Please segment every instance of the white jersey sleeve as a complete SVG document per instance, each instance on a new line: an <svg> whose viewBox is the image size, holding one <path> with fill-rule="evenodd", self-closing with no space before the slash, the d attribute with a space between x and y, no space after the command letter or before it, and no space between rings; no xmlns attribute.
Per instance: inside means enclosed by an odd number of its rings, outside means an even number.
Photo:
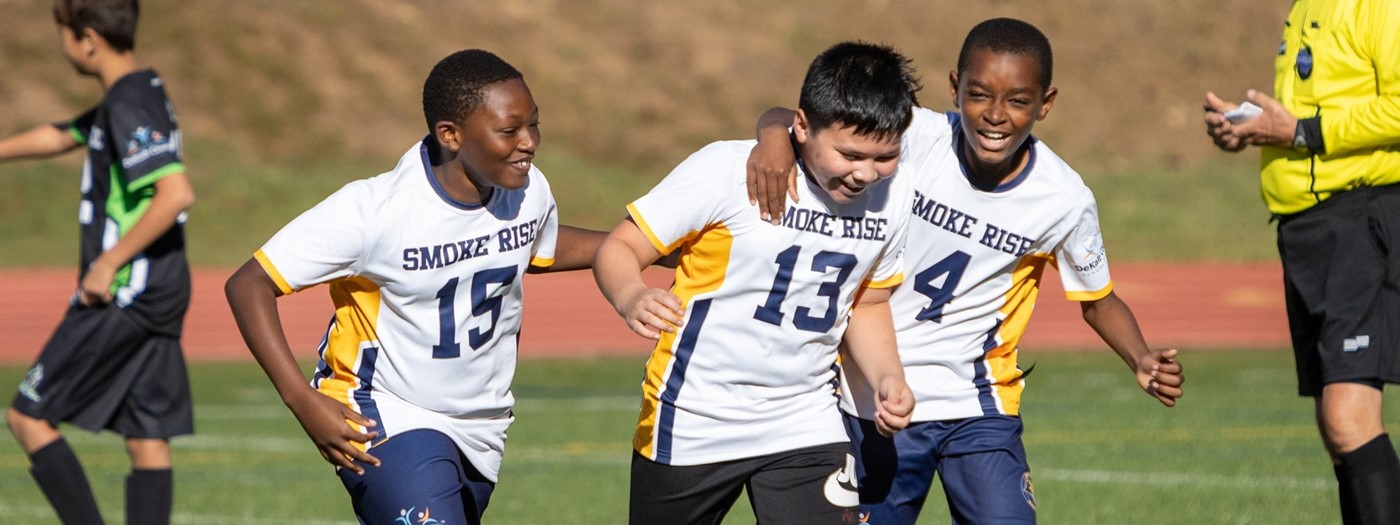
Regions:
<svg viewBox="0 0 1400 525"><path fill-rule="evenodd" d="M1112 288L1104 242L1100 231L1096 206L1091 195L1088 201L1077 214L1066 218L1075 222L1056 253L1056 258L1061 279L1067 298L1076 301L1087 301L1096 300L1108 295Z"/></svg>
<svg viewBox="0 0 1400 525"><path fill-rule="evenodd" d="M367 213L363 205L371 191L365 181L356 181L348 184L290 222L272 237L256 255L267 272L278 274L271 276L285 295L321 283L358 274L361 257L365 250L367 233L364 228Z"/></svg>
<svg viewBox="0 0 1400 525"><path fill-rule="evenodd" d="M711 224L722 223L724 218L740 212L733 207L733 192L743 190L743 186L735 186L719 173L731 173L736 157L729 152L735 146L730 143L718 142L709 145L689 156L647 194L628 205L629 214L658 251L667 254Z"/></svg>

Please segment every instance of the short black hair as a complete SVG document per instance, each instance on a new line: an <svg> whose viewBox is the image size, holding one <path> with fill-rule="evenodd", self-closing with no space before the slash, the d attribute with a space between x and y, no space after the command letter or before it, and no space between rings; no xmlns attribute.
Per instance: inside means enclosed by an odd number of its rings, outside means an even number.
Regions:
<svg viewBox="0 0 1400 525"><path fill-rule="evenodd" d="M980 50L986 50L1000 54L1017 54L1031 57L1036 61L1039 84L1043 90L1048 90L1052 83L1053 57L1049 40L1039 29L1029 23L1014 18L994 18L982 22L971 29L962 46L958 60L957 69L960 76L966 71L972 52Z"/></svg>
<svg viewBox="0 0 1400 525"><path fill-rule="evenodd" d="M465 117L481 105L486 88L500 82L524 77L519 71L496 55L488 51L477 49L470 49L456 52L444 58L435 65L425 81L422 97L424 115L431 134L436 123L443 120L463 124Z"/></svg>
<svg viewBox="0 0 1400 525"><path fill-rule="evenodd" d="M802 86L799 104L813 130L839 124L853 127L856 134L881 139L898 138L907 128L912 120L912 110L918 104L915 93L921 88L908 59L888 46L859 42L845 42L834 45L818 55L810 65Z"/></svg>
<svg viewBox="0 0 1400 525"><path fill-rule="evenodd" d="M134 50L137 22L139 15L138 0L55 0L52 9L55 22L62 27L68 28L78 37L87 29L92 29L105 40L113 48L119 51L129 51Z"/></svg>

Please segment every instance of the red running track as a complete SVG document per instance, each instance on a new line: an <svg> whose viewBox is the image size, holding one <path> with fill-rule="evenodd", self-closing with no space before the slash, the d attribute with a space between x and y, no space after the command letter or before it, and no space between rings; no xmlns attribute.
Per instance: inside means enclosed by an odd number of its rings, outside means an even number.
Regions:
<svg viewBox="0 0 1400 525"><path fill-rule="evenodd" d="M1251 349L1285 349L1289 343L1281 286L1281 270L1277 263L1224 264L1116 263L1113 268L1116 291L1130 305L1152 347ZM588 272L572 272L554 275L527 275L525 281L527 296L520 353L522 358L615 355L645 356L651 348L646 340L632 334L602 297ZM0 363L27 363L32 361L62 316L67 299L77 284L74 270L37 268L33 269L0 269L0 287L10 294L0 307L0 331L9 342L0 346ZM190 360L250 360L224 300L222 286L231 269L195 269L192 307L187 318L183 343ZM1065 300L1054 272L1048 269L1037 308L1021 348L1025 351L1107 348L1081 319L1078 304ZM278 304L289 339L299 358L311 359L332 312L325 289L317 287L280 299ZM653 268L647 280L658 287L669 283L669 272Z"/></svg>

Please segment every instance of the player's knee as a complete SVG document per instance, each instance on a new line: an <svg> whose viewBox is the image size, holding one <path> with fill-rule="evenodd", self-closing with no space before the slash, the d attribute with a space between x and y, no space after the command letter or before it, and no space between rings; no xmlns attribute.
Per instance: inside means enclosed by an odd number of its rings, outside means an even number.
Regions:
<svg viewBox="0 0 1400 525"><path fill-rule="evenodd" d="M133 468L146 469L159 469L170 468L172 462L168 441L161 439L127 439L126 446Z"/></svg>

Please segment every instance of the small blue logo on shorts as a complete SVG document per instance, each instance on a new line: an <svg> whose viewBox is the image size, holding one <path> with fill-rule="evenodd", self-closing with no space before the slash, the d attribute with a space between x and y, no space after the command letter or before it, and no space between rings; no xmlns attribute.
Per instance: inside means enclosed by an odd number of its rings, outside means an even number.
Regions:
<svg viewBox="0 0 1400 525"><path fill-rule="evenodd" d="M415 513L416 507L411 507L408 509L400 511L400 515L396 518L395 523L405 525L447 525L446 522L437 520L430 517L430 511L426 506L423 512Z"/></svg>

